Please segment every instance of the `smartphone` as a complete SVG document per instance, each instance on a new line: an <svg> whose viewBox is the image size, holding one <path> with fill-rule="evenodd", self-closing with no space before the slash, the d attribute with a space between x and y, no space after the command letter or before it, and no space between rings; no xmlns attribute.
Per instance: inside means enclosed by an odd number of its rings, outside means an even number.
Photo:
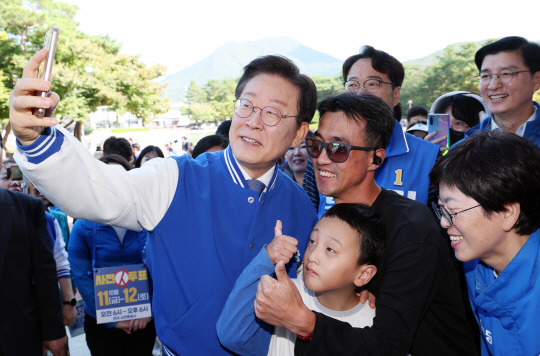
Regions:
<svg viewBox="0 0 540 356"><path fill-rule="evenodd" d="M57 46L57 42L59 33L59 28L53 25L47 32L45 36L44 47L48 50L48 54L46 59L44 63L42 72L37 76L44 80L50 81L53 67L55 54ZM46 109L42 108L36 108L33 112L35 116L40 117L44 117ZM46 97L48 94L48 92L36 91L36 96Z"/></svg>
<svg viewBox="0 0 540 356"><path fill-rule="evenodd" d="M432 137L430 141L433 141L434 139L446 136L446 138L437 144L442 147L446 147L450 145L449 128L450 114L428 114L428 134L435 132L437 133Z"/></svg>
<svg viewBox="0 0 540 356"><path fill-rule="evenodd" d="M13 180L22 180L23 178L22 172L19 166L14 164L10 168L10 179Z"/></svg>

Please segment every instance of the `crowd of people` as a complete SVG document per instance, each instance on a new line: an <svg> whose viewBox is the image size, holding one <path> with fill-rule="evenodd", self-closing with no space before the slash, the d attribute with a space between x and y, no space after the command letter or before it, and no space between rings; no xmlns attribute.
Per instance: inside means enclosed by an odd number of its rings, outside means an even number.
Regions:
<svg viewBox="0 0 540 356"><path fill-rule="evenodd" d="M84 300L86 342L93 355L151 355L156 342L165 355L539 355L540 343L537 333L540 319L540 114L532 96L540 87L540 46L521 37L506 37L482 47L475 55L480 95L459 90L441 95L430 108L414 107L407 111L407 129L401 127L400 91L406 71L394 56L368 45L343 62L344 91L318 102L315 83L284 56L270 55L254 59L244 69L236 87L233 117L191 148L184 137L184 156L152 145L141 150L124 138L109 137L98 159L51 117L60 99L51 84L35 77L46 50L32 56L10 96L10 123L17 140L16 153L1 168L0 208L3 224L0 230L0 355L39 355L46 349L63 356L67 340L64 326L74 324L75 290ZM151 282L152 317L101 323L97 322L95 269L138 264L147 267ZM429 113L449 114L449 136L437 139L426 133ZM32 96L34 90L52 90L46 99ZM46 108L45 118L32 116L32 108ZM308 126L317 110L319 126L312 132ZM67 216L76 219L70 230Z"/></svg>

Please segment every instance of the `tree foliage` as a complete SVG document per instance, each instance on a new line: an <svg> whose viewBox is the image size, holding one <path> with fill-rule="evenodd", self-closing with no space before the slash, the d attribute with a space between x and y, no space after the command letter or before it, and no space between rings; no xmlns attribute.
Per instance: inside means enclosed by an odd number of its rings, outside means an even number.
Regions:
<svg viewBox="0 0 540 356"><path fill-rule="evenodd" d="M98 106L107 106L120 113L128 112L145 121L151 119L153 115L167 111L169 107L168 99L164 98L163 88L155 80L164 74L165 68L159 65L148 67L135 56L120 54L121 45L107 36L90 36L77 30L77 23L73 20L78 7L51 0L1 0L0 5L0 57L4 60L0 61L0 119L6 119L8 115L8 88L13 88L29 58L42 47L45 32L53 25L60 27L60 33L51 82L54 90L62 99L55 113L63 120L83 122Z"/></svg>
<svg viewBox="0 0 540 356"><path fill-rule="evenodd" d="M459 90L463 90L478 93L478 79L474 77L479 73L474 62L474 56L476 52L480 47L477 43L470 42L459 45L459 47L452 45L445 48L442 56L438 56L438 60L435 64L422 68L414 66L405 66L406 75L401 92L400 101L404 107L411 99L414 105L422 105L429 108L436 98L446 93Z"/></svg>
<svg viewBox="0 0 540 356"><path fill-rule="evenodd" d="M185 102L188 106L186 113L197 123L201 121L207 122L214 121L221 121L232 117L234 106L234 93L236 85L236 80L230 79L223 79L219 80L211 79L202 87L198 86L195 81L191 81L186 94Z"/></svg>

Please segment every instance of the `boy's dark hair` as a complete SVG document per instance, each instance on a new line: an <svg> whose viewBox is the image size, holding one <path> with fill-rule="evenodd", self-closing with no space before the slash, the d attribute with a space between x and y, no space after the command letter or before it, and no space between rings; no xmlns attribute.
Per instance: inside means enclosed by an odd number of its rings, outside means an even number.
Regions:
<svg viewBox="0 0 540 356"><path fill-rule="evenodd" d="M232 120L228 119L230 120L225 120L219 124L219 125L216 130L216 134L219 134L223 136L228 140L229 138L229 133L232 121Z"/></svg>
<svg viewBox="0 0 540 356"><path fill-rule="evenodd" d="M127 139L119 137L111 136L104 141L103 148L103 154L106 155L112 154L116 154L120 155L125 158L128 162L132 159L133 153L131 145Z"/></svg>
<svg viewBox="0 0 540 356"><path fill-rule="evenodd" d="M335 217L344 222L357 232L359 240L359 244L360 254L357 263L360 266L364 264L368 264L377 266L381 258L385 248L386 240L386 235L383 222L379 215L364 204L348 203L341 203L335 205L325 212L322 218L329 217Z"/></svg>
<svg viewBox="0 0 540 356"><path fill-rule="evenodd" d="M407 115L406 116L408 123L412 117L420 115L426 117L426 121L427 121L428 111L426 107L422 106L413 106L407 111Z"/></svg>
<svg viewBox="0 0 540 356"><path fill-rule="evenodd" d="M235 91L235 96L238 100L248 81L261 74L266 74L277 75L288 81L295 86L299 90L298 107L298 116L296 120L298 127L304 122L310 123L314 115L317 102L317 92L316 87L312 79L308 75L301 74L297 66L290 60L283 56L271 55L256 58L244 67L244 72L237 85Z"/></svg>
<svg viewBox="0 0 540 356"><path fill-rule="evenodd" d="M155 154L159 157L164 158L164 155L162 151L159 147L151 145L145 147L140 153L135 163L135 168L140 168L141 166L142 159L148 154L152 152L157 153Z"/></svg>
<svg viewBox="0 0 540 356"><path fill-rule="evenodd" d="M347 92L325 98L319 105L318 109L321 123L325 113L330 112L334 113L343 112L348 119L357 123L364 122L365 126L363 132L365 143L368 147L382 148L386 149L389 144L395 123L392 111L388 105L380 98L369 94L364 94L360 95L355 93Z"/></svg>
<svg viewBox="0 0 540 356"><path fill-rule="evenodd" d="M540 45L529 41L522 37L516 36L512 36L508 37L505 37L499 40L484 46L477 51L475 55L475 62L478 69L480 71L484 58L488 55L494 55L503 52L512 52L516 51L521 53L524 63L530 70L532 74L540 70Z"/></svg>
<svg viewBox="0 0 540 356"><path fill-rule="evenodd" d="M98 159L106 164L113 163L115 163L121 166L128 172L131 168L128 162L125 158L120 155L116 154L108 154L110 155L105 155Z"/></svg>
<svg viewBox="0 0 540 356"><path fill-rule="evenodd" d="M481 131L480 133L465 140L453 148L444 156L437 160L430 174L431 182L437 186L442 183L459 191L478 202L487 214L505 211L505 205L517 202L520 206L520 215L514 227L519 235L528 235L540 228L540 148L530 141L514 134L489 131Z"/></svg>
<svg viewBox="0 0 540 356"><path fill-rule="evenodd" d="M203 137L201 140L200 139L193 149L192 156L194 158L205 152L209 149L215 146L219 146L226 149L230 141L222 135L216 134Z"/></svg>
<svg viewBox="0 0 540 356"><path fill-rule="evenodd" d="M342 73L344 81L346 81L351 67L359 60L363 58L367 58L371 59L373 68L378 71L387 75L392 83L394 83L393 88L397 87L402 85L404 79L405 73L403 65L394 57L383 51L375 49L374 47L367 45L361 49L359 54L354 55L346 59L342 67ZM394 111L394 117L397 121L401 120L402 110L399 102L393 109Z"/></svg>
<svg viewBox="0 0 540 356"><path fill-rule="evenodd" d="M451 112L454 118L464 122L471 127L475 126L480 122L480 118L479 114L485 110L484 106L475 98L459 94L445 96L438 101L434 109L434 113L445 113L451 106Z"/></svg>

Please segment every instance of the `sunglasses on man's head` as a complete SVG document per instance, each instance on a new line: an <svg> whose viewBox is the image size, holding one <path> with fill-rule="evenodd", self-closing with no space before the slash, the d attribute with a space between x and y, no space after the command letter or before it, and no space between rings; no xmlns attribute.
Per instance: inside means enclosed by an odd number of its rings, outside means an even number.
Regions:
<svg viewBox="0 0 540 356"><path fill-rule="evenodd" d="M318 158L322 152L323 149L326 149L326 153L328 157L332 162L337 163L341 163L345 162L348 158L349 154L351 150L374 151L377 149L372 147L367 147L353 146L348 144L337 142L330 142L326 143L314 138L306 138L306 142L308 154L313 158Z"/></svg>

